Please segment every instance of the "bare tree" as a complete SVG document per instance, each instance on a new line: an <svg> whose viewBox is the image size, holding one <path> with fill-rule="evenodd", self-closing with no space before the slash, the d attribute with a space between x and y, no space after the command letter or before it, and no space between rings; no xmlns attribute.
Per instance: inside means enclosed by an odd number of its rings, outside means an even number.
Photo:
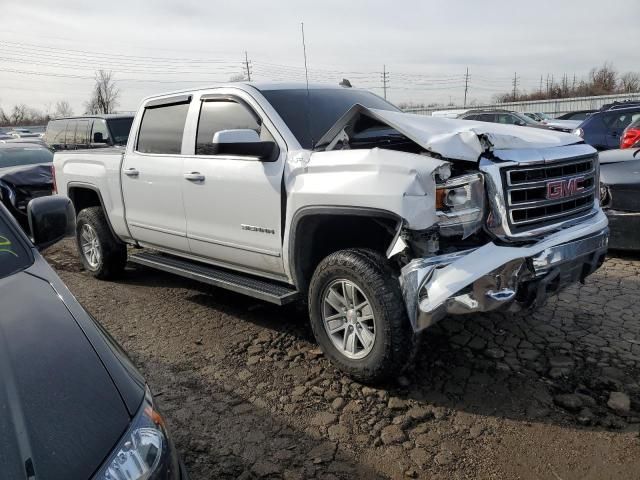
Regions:
<svg viewBox="0 0 640 480"><path fill-rule="evenodd" d="M633 72L627 72L620 77L620 90L624 93L632 93L640 91L640 74Z"/></svg>
<svg viewBox="0 0 640 480"><path fill-rule="evenodd" d="M89 100L85 103L86 113L93 114L104 113L113 113L118 105L118 100L120 95L120 91L116 85L113 73L111 71L99 70L95 76L95 83L92 94Z"/></svg>
<svg viewBox="0 0 640 480"><path fill-rule="evenodd" d="M599 95L606 94L615 92L617 81L617 73L610 63L606 62L601 67L591 69L589 76L591 81L593 93L591 94Z"/></svg>
<svg viewBox="0 0 640 480"><path fill-rule="evenodd" d="M55 111L54 109L53 117L68 117L73 115L73 111L68 101L63 100L56 102Z"/></svg>
<svg viewBox="0 0 640 480"><path fill-rule="evenodd" d="M19 125L23 123L28 117L28 108L24 103L19 105L15 105L12 110L9 116L10 123L13 125Z"/></svg>

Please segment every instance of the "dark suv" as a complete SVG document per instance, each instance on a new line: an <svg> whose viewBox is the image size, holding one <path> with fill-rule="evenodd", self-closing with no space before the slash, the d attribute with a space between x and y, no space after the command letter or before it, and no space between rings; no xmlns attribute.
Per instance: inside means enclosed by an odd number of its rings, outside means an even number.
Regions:
<svg viewBox="0 0 640 480"><path fill-rule="evenodd" d="M48 123L44 139L47 145L55 150L95 148L109 146L126 145L133 118L133 114L106 114L87 116L63 118L52 120Z"/></svg>
<svg viewBox="0 0 640 480"><path fill-rule="evenodd" d="M616 149L620 147L620 138L625 129L633 122L640 119L640 102L623 102L604 106L601 110L592 114L584 120L574 132L583 138L585 142L599 150Z"/></svg>

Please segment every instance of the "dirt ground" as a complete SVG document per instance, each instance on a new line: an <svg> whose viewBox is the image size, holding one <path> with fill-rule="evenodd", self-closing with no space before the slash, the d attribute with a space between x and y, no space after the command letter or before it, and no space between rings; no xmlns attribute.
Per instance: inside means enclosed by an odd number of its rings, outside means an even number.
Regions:
<svg viewBox="0 0 640 480"><path fill-rule="evenodd" d="M333 479L337 478L613 479L640 479L640 300L640 257L613 257L583 285L571 287L534 314L517 316L497 314L448 318L426 333L415 365L393 384L373 388L355 383L334 369L315 346L304 312L294 307L278 307L143 267L131 266L118 282L100 282L83 272L72 242L66 241L45 252L48 259L78 299L126 349L146 377L164 413L192 479L236 478Z"/></svg>

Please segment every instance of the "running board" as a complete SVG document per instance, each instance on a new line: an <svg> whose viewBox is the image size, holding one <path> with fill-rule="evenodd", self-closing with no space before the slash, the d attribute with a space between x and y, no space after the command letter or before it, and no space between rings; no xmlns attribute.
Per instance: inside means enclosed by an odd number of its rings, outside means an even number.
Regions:
<svg viewBox="0 0 640 480"><path fill-rule="evenodd" d="M294 301L298 298L298 291L292 287L282 283L224 269L199 262L184 259L160 253L144 252L128 256L128 261L171 273L256 298L276 304L281 305Z"/></svg>

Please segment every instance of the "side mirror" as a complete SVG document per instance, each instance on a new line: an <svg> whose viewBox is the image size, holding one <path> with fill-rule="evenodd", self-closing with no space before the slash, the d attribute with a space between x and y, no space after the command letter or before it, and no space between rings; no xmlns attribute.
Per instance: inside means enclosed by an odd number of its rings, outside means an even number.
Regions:
<svg viewBox="0 0 640 480"><path fill-rule="evenodd" d="M215 133L210 148L207 148L206 154L217 155L233 155L258 157L261 161L275 161L274 154L276 146L275 142L271 141L262 141L256 131L249 129L233 129L229 130L222 130Z"/></svg>
<svg viewBox="0 0 640 480"><path fill-rule="evenodd" d="M64 196L58 195L53 196L43 197L36 198L30 201L27 207L27 214L33 242L38 249L44 249L56 243L65 237L75 235L75 209L70 199Z"/></svg>
<svg viewBox="0 0 640 480"><path fill-rule="evenodd" d="M93 137L93 143L107 143L107 142L104 138L102 132L94 132Z"/></svg>

